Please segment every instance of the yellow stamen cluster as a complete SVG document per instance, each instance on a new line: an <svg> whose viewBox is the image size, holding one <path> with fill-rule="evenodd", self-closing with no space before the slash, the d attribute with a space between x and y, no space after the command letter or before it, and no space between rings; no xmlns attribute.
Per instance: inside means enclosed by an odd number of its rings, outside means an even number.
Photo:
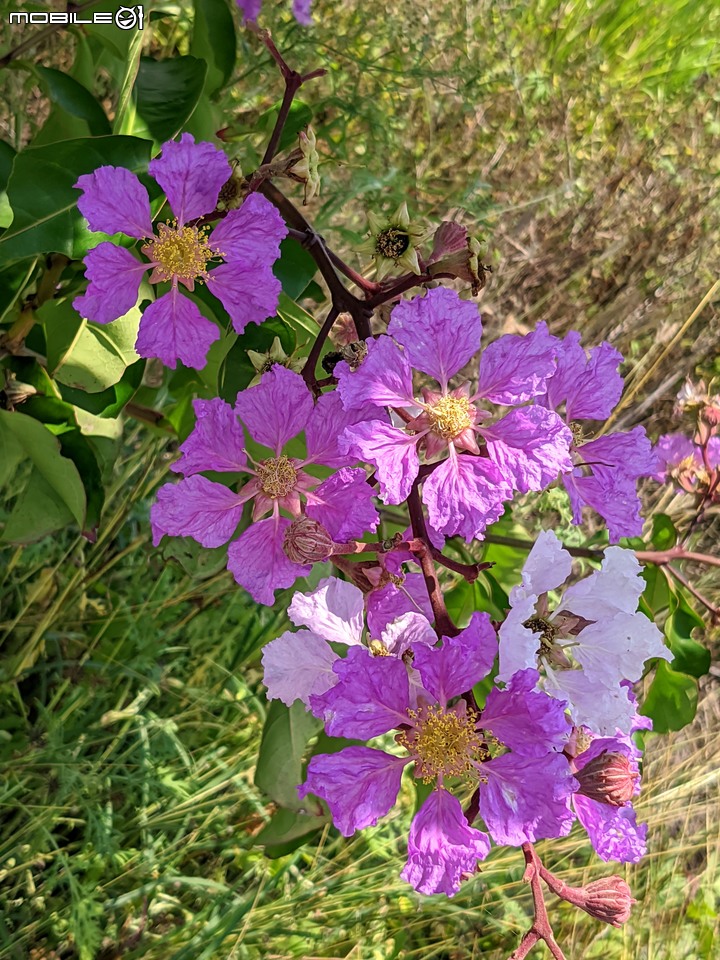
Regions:
<svg viewBox="0 0 720 960"><path fill-rule="evenodd" d="M192 226L178 227L176 220L171 223L160 223L158 229L158 235L150 240L149 244L143 247L143 251L156 265L156 280L169 280L176 278L187 283L195 281L204 282L207 278L207 265L214 258L222 255L209 246L207 228L198 229Z"/></svg>
<svg viewBox="0 0 720 960"><path fill-rule="evenodd" d="M471 406L466 397L443 396L427 411L433 432L447 440L453 440L464 430L472 425Z"/></svg>
<svg viewBox="0 0 720 960"><path fill-rule="evenodd" d="M256 468L262 490L271 500L286 496L294 488L297 478L297 474L295 468L289 458L285 456L277 458L270 458L259 463Z"/></svg>
<svg viewBox="0 0 720 960"><path fill-rule="evenodd" d="M585 442L586 438L583 425L576 421L572 421L569 426L571 431L573 444L576 446L580 446Z"/></svg>
<svg viewBox="0 0 720 960"><path fill-rule="evenodd" d="M414 728L399 735L396 740L416 758L416 774L427 784L438 777L446 778L464 776L472 767L472 760L481 752L482 740L474 728L478 717L471 711L464 715L451 711L446 712L437 704L417 711L408 711L410 718L416 723Z"/></svg>
<svg viewBox="0 0 720 960"><path fill-rule="evenodd" d="M372 639L369 643L369 649L371 654L375 657L383 657L390 656L389 650L387 648L380 640Z"/></svg>

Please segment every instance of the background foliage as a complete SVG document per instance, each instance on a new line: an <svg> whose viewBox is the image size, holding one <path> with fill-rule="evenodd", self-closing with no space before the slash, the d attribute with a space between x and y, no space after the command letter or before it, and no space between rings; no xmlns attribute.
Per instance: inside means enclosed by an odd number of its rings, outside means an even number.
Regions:
<svg viewBox="0 0 720 960"><path fill-rule="evenodd" d="M224 336L205 371L164 372L133 355L136 315L102 330L82 324L69 305L83 283L78 258L97 241L74 211L76 176L108 161L142 171L153 148L182 129L210 139L220 127L246 172L256 165L281 87L267 55L250 33L233 31L234 12L224 0L146 4L152 23L141 35L105 27L56 32L1 71L8 114L0 119L0 177L0 313L6 334L24 337L24 352L5 351L5 407L12 378L36 390L15 412L0 411L2 511L0 790L0 956L19 960L268 957L499 957L523 926L526 904L521 859L501 851L453 901L418 897L397 876L413 795L382 826L348 842L318 822L311 843L296 849L298 822L285 811L291 777L254 766L262 735L283 739L284 714L267 714L258 667L258 648L284 627L283 616L251 604L223 568L223 559L178 542L158 553L149 544L147 510L177 443L190 429L193 394L233 396L253 375L244 350L267 349L277 332L288 351L314 331L310 312L322 295L303 252L287 244L281 267L286 296L278 320L236 341ZM297 28L282 4L265 4L279 46L301 71L327 65L329 76L307 88L291 127L313 122L323 155L323 195L308 211L325 235L348 253L365 230L364 209L392 210L405 198L430 224L452 213L484 234L495 273L480 306L491 333L520 332L546 318L555 334L580 328L588 344L607 337L627 356L627 390L615 423L623 429L643 421L653 437L669 428L673 397L685 374L718 375L718 318L712 301L688 324L694 309L720 274L717 242L720 12L709 0L630 2L373 3L315 0L316 29ZM719 713L716 679L704 647L717 657L717 638L653 569L644 599L665 625L676 656L655 715L656 728L674 730L692 719L700 686L695 724L667 737L649 737L641 815L651 822L651 855L625 874L641 904L624 930L602 930L570 913L558 935L575 957L713 958L718 950L717 787L713 741ZM569 526L563 500L550 495L529 500L503 530L526 538L550 520L572 544L594 542ZM571 883L591 879L599 864L576 833L544 854ZM662 549L684 509L681 499L649 482L644 500L656 519L646 538ZM504 587L522 553L492 547ZM456 613L477 600L461 583L449 597ZM717 599L718 586L699 571L692 582ZM718 541L717 519L702 533L708 548ZM30 35L4 29L5 49Z"/></svg>

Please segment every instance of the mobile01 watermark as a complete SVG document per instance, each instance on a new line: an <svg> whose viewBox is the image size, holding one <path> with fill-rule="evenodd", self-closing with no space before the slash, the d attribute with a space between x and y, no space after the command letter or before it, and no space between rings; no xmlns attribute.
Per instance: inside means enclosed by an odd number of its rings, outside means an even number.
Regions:
<svg viewBox="0 0 720 960"><path fill-rule="evenodd" d="M127 30L136 29L141 31L144 27L144 5L137 5L128 7L122 6L113 12L85 12L10 12L8 19L10 25L63 25L67 26L76 25L90 25L97 24L114 25L120 29Z"/></svg>

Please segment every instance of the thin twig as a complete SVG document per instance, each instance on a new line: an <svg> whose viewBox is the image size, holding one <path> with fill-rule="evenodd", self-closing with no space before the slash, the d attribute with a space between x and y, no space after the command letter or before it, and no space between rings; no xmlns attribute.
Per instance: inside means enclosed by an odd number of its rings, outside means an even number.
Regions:
<svg viewBox="0 0 720 960"><path fill-rule="evenodd" d="M419 543L413 553L417 558L422 571L434 616L436 633L440 636L456 636L459 632L449 616L442 591L440 587L431 552L431 546L423 513L419 493L418 481L416 480L407 499L409 513L414 536Z"/></svg>

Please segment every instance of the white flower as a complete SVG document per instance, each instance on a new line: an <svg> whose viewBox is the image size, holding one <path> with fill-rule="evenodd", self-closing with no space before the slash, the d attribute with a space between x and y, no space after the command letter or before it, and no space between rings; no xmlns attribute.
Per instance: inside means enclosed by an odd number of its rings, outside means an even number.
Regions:
<svg viewBox="0 0 720 960"><path fill-rule="evenodd" d="M573 720L577 725L583 724L604 735L614 735L618 729L628 733L635 709L622 682L640 680L646 660L657 657L670 660L671 656L656 625L636 609L645 585L639 563L631 551L616 547L607 548L600 570L566 589L555 611L549 612L546 593L564 583L571 571L571 557L553 533L545 530L538 538L524 567L521 583L510 592L511 609L500 630L499 680L506 682L520 669L544 667L543 687L555 697L567 700Z"/></svg>

